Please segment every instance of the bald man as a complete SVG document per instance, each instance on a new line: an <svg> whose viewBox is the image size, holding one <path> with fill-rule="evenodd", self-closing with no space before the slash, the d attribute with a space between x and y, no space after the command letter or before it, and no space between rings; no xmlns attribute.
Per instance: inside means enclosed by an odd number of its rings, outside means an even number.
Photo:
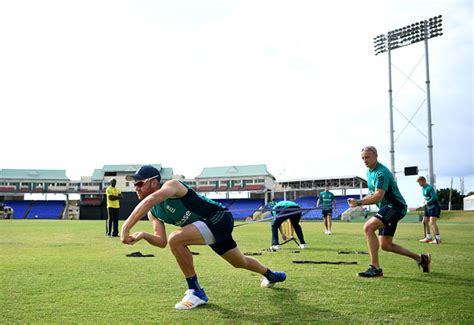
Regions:
<svg viewBox="0 0 474 325"><path fill-rule="evenodd" d="M429 272L431 259L430 254L417 254L410 251L403 247L393 243L393 239L398 223L407 213L407 206L405 201L398 188L395 178L388 168L378 162L378 155L375 146L368 146L361 149L361 158L368 169L367 176L369 190L370 194L360 200L348 199L350 207L376 204L379 209L376 215L370 218L364 225L364 231L370 255L371 264L367 270L357 274L361 277L379 277L383 276L383 272L380 266L378 253L380 246L383 250L409 257L416 261L424 272ZM378 229L378 238L374 232Z"/></svg>

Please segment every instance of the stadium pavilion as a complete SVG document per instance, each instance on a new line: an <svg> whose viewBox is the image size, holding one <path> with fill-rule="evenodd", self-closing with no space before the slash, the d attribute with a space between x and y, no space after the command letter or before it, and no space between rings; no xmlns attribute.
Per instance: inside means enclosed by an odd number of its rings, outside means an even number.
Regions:
<svg viewBox="0 0 474 325"><path fill-rule="evenodd" d="M122 191L124 197L121 203L121 219L125 219L138 202L133 183L126 181L125 176L134 173L142 164L132 165L105 165L100 169L95 169L91 176L84 176L79 180L70 180L66 175L66 170L6 169L0 170L0 201L3 205L12 207L14 211L13 219L29 219L33 218L48 219L72 218L77 219L106 219L105 190L113 177L117 180L117 185ZM198 192L224 204L232 211L235 218L246 218L273 198L294 200L303 208L313 208L319 195L327 184L335 194L338 208L334 214L335 218L346 209L348 197L361 197L367 189L367 181L357 176L332 177L328 178L283 180L279 181L269 172L265 164L257 165L206 167L194 179L187 179L180 175L175 175L172 168L164 167L160 164L151 164L161 172L163 182L175 178L187 184ZM306 213L305 218L321 218L321 211L313 210ZM33 194L41 195L42 199L38 200L26 199ZM60 193L65 199L56 199ZM80 199L70 199L74 196Z"/></svg>

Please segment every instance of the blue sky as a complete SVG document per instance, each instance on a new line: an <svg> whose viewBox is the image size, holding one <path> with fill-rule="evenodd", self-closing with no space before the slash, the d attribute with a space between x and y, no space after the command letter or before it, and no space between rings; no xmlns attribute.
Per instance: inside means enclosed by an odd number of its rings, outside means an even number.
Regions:
<svg viewBox="0 0 474 325"><path fill-rule="evenodd" d="M373 36L442 14L444 35L429 41L429 50L435 174L438 188L448 187L452 176L457 189L463 176L466 193L474 190L473 107L473 45L471 1L451 0L348 1L27 1L0 1L0 105L2 114L2 154L0 168L66 169L68 177L78 179L107 164L159 163L189 178L198 175L204 167L255 164L267 164L269 171L279 179L356 175L365 177L365 168L358 153L362 146L372 144L378 148L380 161L389 166L388 66L386 54L374 56ZM402 171L405 166L418 166L426 176L428 164L424 51L423 42L392 51L394 100L395 158L396 171ZM398 179L402 192L412 207L422 202L421 192L414 178L399 174ZM407 127L404 116L414 119ZM404 75L411 75L411 81L406 81Z"/></svg>

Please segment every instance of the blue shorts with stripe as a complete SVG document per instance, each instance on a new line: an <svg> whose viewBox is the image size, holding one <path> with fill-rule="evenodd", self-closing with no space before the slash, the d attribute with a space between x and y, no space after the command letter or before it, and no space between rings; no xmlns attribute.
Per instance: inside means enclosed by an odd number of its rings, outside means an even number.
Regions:
<svg viewBox="0 0 474 325"><path fill-rule="evenodd" d="M402 209L388 206L384 206L379 210L375 216L378 219L382 221L385 227L379 229L379 236L394 236L397 226L398 222L406 215L406 209L400 210Z"/></svg>
<svg viewBox="0 0 474 325"><path fill-rule="evenodd" d="M217 254L221 255L234 248L238 246L232 236L232 234L234 227L234 219L231 212L227 210L218 211L214 216L209 218L205 218L202 220L208 227L214 236L216 241L214 244L209 245Z"/></svg>

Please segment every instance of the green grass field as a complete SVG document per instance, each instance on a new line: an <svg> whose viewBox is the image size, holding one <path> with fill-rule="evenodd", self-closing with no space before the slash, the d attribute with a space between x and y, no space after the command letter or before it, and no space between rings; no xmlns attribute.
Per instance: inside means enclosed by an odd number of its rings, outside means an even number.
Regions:
<svg viewBox="0 0 474 325"><path fill-rule="evenodd" d="M236 323L335 323L348 324L359 323L474 324L474 259L473 255L474 213L444 213L439 223L444 242L441 246L417 243L422 236L422 224L406 222L400 224L394 241L416 252L428 252L432 254L432 273L421 273L415 262L405 257L381 251L381 261L385 278L367 279L357 277L356 273L367 268L369 256L361 254L337 254L341 250L367 251L362 229L364 219L349 223L334 222L332 236L324 235L322 222L302 222L309 249L295 253L297 246L290 242L277 252L264 252L257 258L275 270L287 271L287 281L272 289L259 288L260 275L233 268L206 246L192 246L192 250L200 253L194 259L201 285L205 288L210 300L207 305L188 311L174 311L174 304L181 299L187 286L169 249L158 249L141 242L133 246L122 245L118 239L104 237L104 221L20 220L0 220L0 323L85 324L108 323L126 324L159 323L213 324ZM234 236L243 252L258 252L270 245L270 223L256 223L235 229ZM292 260L355 261L359 265L293 264ZM155 254L152 258L131 258L124 255L136 251ZM149 230L151 225L141 220L134 229ZM168 226L168 234L174 228Z"/></svg>

